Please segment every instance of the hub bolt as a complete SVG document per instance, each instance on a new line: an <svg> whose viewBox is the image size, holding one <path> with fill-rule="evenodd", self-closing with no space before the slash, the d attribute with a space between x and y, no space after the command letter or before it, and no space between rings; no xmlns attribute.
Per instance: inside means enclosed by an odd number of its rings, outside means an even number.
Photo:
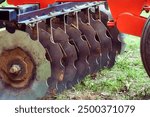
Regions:
<svg viewBox="0 0 150 117"><path fill-rule="evenodd" d="M22 70L21 69L20 65L19 65L13 64L15 65L12 65L9 71L11 74L20 74L18 73Z"/></svg>

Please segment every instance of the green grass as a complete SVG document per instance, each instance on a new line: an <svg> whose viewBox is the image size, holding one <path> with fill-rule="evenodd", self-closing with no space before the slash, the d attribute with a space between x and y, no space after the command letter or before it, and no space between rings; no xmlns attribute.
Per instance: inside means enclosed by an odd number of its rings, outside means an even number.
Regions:
<svg viewBox="0 0 150 117"><path fill-rule="evenodd" d="M58 96L57 95L57 99L149 99L150 97L150 79L147 75L142 64L140 54L140 39L137 37L131 36L127 36L125 40L125 41L127 45L125 49L125 52L117 57L115 66L111 69L107 70L104 70L98 73L96 79L91 79L91 77L87 76L84 81L77 85L71 90L66 91Z"/></svg>

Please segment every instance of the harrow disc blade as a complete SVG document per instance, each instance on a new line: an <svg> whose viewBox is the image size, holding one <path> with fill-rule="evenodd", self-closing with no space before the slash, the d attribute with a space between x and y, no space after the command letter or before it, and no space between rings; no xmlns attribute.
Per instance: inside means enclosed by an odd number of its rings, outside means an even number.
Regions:
<svg viewBox="0 0 150 117"><path fill-rule="evenodd" d="M54 40L56 43L60 43L61 46L63 51L65 54L64 58L63 59L63 64L65 67L65 71L64 78L61 83L61 84L58 85L58 92L60 92L66 88L67 82L72 81L75 77L77 70L75 66L75 62L77 59L77 55L76 50L73 44L72 46L70 42L69 43L69 38L67 34L60 28L56 28L58 29L54 29L53 36L54 36Z"/></svg>
<svg viewBox="0 0 150 117"><path fill-rule="evenodd" d="M6 31L1 31L0 34L0 45L1 43L0 50L0 99L6 99L4 100L11 99L19 100L28 99L37 99L43 97L46 93L48 89L47 81L48 77L50 77L51 74L50 65L49 61L46 59L45 54L45 50L41 44L37 41L33 41L27 33L20 31L16 30L15 33L11 34Z"/></svg>
<svg viewBox="0 0 150 117"><path fill-rule="evenodd" d="M114 53L115 51L116 55L121 53L121 51L122 53L125 47L125 44L123 40L124 38L123 34L120 33L116 26L114 27L109 27L108 28L107 23L111 18L112 20L112 16L110 12L108 12L110 11L106 9L104 5L100 5L100 14L101 20L107 28L109 32L112 39L112 48ZM98 15L98 13L95 13L95 15Z"/></svg>
<svg viewBox="0 0 150 117"><path fill-rule="evenodd" d="M86 41L82 39L82 37L81 33L75 26L71 25L67 25L67 31L66 31L69 37L70 37L70 41L74 41L73 42L76 47L78 58L78 59L75 63L75 65L77 69L77 70L76 74L74 78L70 83L69 81L67 87L69 88L73 87L71 86L73 85L80 81L87 75L89 74L89 64L87 60L87 56L88 57L90 53L88 45Z"/></svg>
<svg viewBox="0 0 150 117"><path fill-rule="evenodd" d="M91 24L93 28L94 28L97 33L99 41L100 41L102 53L102 58L101 65L102 69L104 67L112 67L114 65L115 59L116 54L112 53L112 45L111 38L107 36L107 33L109 33L107 29L103 23L99 20L94 20L91 16Z"/></svg>
<svg viewBox="0 0 150 117"><path fill-rule="evenodd" d="M110 38L108 37L106 31L107 33L107 29L104 25L99 19L98 12L99 14L99 11L97 12L96 8L94 13L93 13L87 10L83 12L80 13L82 13L81 16L83 20L84 18L84 22L88 22L89 21L91 26L92 26L96 33L96 38L98 41L100 45L101 49L100 57L99 62L100 64L99 69L102 69L108 67L106 68L111 67L108 65L114 64L114 59L109 57L111 57L110 54L111 50L112 52L112 43Z"/></svg>
<svg viewBox="0 0 150 117"><path fill-rule="evenodd" d="M76 68L74 64L77 59L76 51L74 45L73 45L69 42L69 38L67 34L66 34L63 29L62 31L63 26L63 22L61 22L59 18L55 18L54 20L53 18L53 22L52 26L55 28L52 28L53 32L49 31L52 30L47 26L48 25L44 23L40 23L39 26L44 29L48 31L49 33L53 33L50 35L52 35L54 43L57 43L61 49L62 53L63 53L63 57L62 58L61 63L64 67L64 77L57 83L56 84L58 85L55 85L57 88L56 92L59 93L61 93L66 87L67 89L67 83L73 81L74 78L76 74L77 69ZM53 52L53 54L56 54L57 50L55 48ZM49 82L52 82L53 82L50 78Z"/></svg>
<svg viewBox="0 0 150 117"><path fill-rule="evenodd" d="M99 67L100 65L99 61L101 60L101 48L99 43L97 39L96 41L96 33L95 31L90 24L83 23L80 18L79 23L79 29L82 33L89 45L90 51L90 55L88 56L88 60L90 68L90 74L97 73L95 72L99 71Z"/></svg>
<svg viewBox="0 0 150 117"><path fill-rule="evenodd" d="M121 50L122 52L125 44L123 41L123 37L124 39L123 34L121 34L117 28L118 27L107 27L107 28L109 31L110 35L112 38L112 46L113 50L116 54L120 54L121 52ZM106 27L107 25L108 18L107 14L106 14L102 12L101 11L101 15L102 19L101 17L103 23L104 23Z"/></svg>
<svg viewBox="0 0 150 117"><path fill-rule="evenodd" d="M63 57L63 53L59 45L60 44L54 43L54 41L52 39L50 34L44 30L40 29L39 30L39 39L40 41L46 49L48 53L50 60L51 64L52 74L50 78L49 77L48 82L50 93L53 95L51 96L55 95L55 94L57 91L58 85L64 78L65 68L62 63Z"/></svg>

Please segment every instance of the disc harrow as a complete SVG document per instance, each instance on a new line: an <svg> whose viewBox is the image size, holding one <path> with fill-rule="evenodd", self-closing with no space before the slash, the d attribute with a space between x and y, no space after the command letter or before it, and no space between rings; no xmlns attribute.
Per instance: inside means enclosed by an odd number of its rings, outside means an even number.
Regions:
<svg viewBox="0 0 150 117"><path fill-rule="evenodd" d="M82 79L87 75L89 74L89 70L90 70L89 64L87 60L87 56L88 57L90 53L88 45L86 41L84 40L83 39L81 33L77 28L78 27L76 27L72 25L67 25L66 30L67 28L67 33L69 36L71 41L72 40L73 40L77 49L76 49L77 51L78 59L75 63L75 65L77 69L77 71L75 77L71 81L67 83L67 88L71 88L71 86L72 86L80 81L80 79Z"/></svg>
<svg viewBox="0 0 150 117"><path fill-rule="evenodd" d="M116 28L118 27L111 27L107 26L107 22L112 20L112 16L109 10L110 9L106 9L107 5L108 7L107 3L104 5L99 5L99 8L100 12L96 10L97 11L92 14L96 17L99 17L100 14L100 19L107 28L108 32L109 31L108 35L112 38L112 51L113 51L115 55L117 55L124 51L125 45L124 38L124 34L120 33L118 29Z"/></svg>
<svg viewBox="0 0 150 117"><path fill-rule="evenodd" d="M95 31L90 24L86 23L83 23L80 18L79 23L79 28L80 30L83 34L87 40L89 44L90 52L90 57L89 55L88 60L90 67L90 74L95 73L99 70L99 67L100 63L98 63L98 61L100 57L101 50L99 42L96 40L95 35L96 37L96 33Z"/></svg>
<svg viewBox="0 0 150 117"><path fill-rule="evenodd" d="M64 55L59 44L54 42L50 34L44 30L43 29L39 29L39 37L40 41L44 47L45 47L47 51L50 56L51 60L50 58L52 73L52 74L50 78L49 78L47 82L49 86L49 88L51 95L55 95L58 88L59 81L60 82L62 82L63 78L64 80L65 67L62 63Z"/></svg>
<svg viewBox="0 0 150 117"><path fill-rule="evenodd" d="M54 14L58 14L54 17L48 17L39 20L38 17L34 23L32 19L25 24L24 23L13 25L9 25L12 30L10 31L6 29L10 35L17 30L19 30L30 35L30 40L34 42L40 43L40 45L46 51L42 53L45 57L48 62L47 66L51 67L51 75L46 78L46 82L45 86L48 85L48 89L43 97L53 97L66 89L70 89L76 84L80 82L88 75L95 74L105 68L109 68L113 67L117 53L120 53L122 47L121 43L118 39L119 32L114 29L110 29L106 26L105 21L106 19L108 22L108 14L104 12L101 17L101 11L98 6L102 4L104 5L103 2L100 4L95 4L89 3L89 6L84 5L80 7L75 6L79 9L78 10L68 9L71 11L64 10L58 11ZM0 91L3 92L2 84L0 81ZM40 98L43 96L39 95L38 98ZM54 15L53 12L49 15ZM115 45L118 45L119 42L119 46L116 47ZM5 97L8 95L6 92ZM43 94L41 91L39 94ZM112 32L115 30L116 33ZM28 44L31 46L33 45ZM1 39L1 34L0 37ZM37 57L38 59L38 54ZM0 66L1 68L1 63Z"/></svg>
<svg viewBox="0 0 150 117"><path fill-rule="evenodd" d="M66 55L66 57L64 57L64 61L65 71L64 80L62 82L63 87L62 85L62 87L58 87L58 89L63 90L61 89L65 88L68 81L72 81L76 74L77 70L74 64L75 64L76 59L77 61L77 56L75 47L72 45L71 44L69 41L69 37L62 29L58 28L54 31L54 40L61 44L63 51L65 51Z"/></svg>

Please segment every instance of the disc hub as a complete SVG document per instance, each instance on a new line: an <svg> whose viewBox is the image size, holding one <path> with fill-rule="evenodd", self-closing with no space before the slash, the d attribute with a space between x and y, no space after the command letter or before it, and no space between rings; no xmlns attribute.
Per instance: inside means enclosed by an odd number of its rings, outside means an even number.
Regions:
<svg viewBox="0 0 150 117"><path fill-rule="evenodd" d="M34 62L33 62L31 57L23 50L19 48L15 48L17 49L7 50L5 50L0 56L0 75L2 79L3 82L12 87L17 88L22 88L26 87L29 83L34 77L33 77L35 69L34 66Z"/></svg>

